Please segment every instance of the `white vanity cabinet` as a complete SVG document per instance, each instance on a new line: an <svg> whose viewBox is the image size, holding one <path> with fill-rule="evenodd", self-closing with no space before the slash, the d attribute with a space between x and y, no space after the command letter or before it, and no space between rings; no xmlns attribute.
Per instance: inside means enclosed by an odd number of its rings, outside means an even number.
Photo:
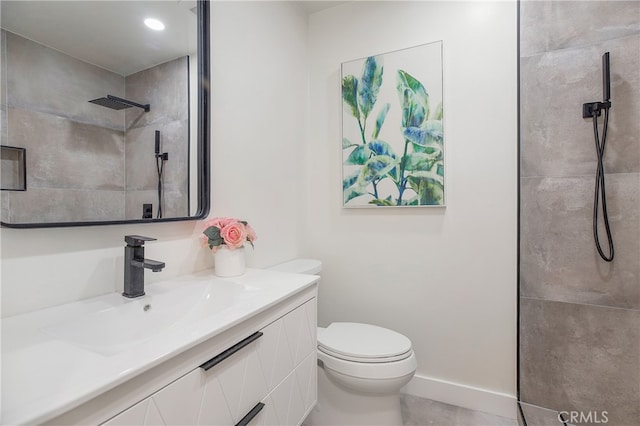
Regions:
<svg viewBox="0 0 640 426"><path fill-rule="evenodd" d="M224 351L120 414L107 421L104 425L235 425L239 424L262 425L299 425L316 402L316 299L312 298Z"/></svg>
<svg viewBox="0 0 640 426"><path fill-rule="evenodd" d="M233 425L240 424L263 425L299 425L316 402L316 356L315 352L316 312L316 299L313 298L211 359L211 367L205 363L105 423L110 426L121 425Z"/></svg>
<svg viewBox="0 0 640 426"><path fill-rule="evenodd" d="M29 377L29 388L38 392L38 398L50 397L62 408L28 419L27 409L18 413L23 421L4 420L6 424L114 425L300 425L316 403L316 352L317 278L254 270L237 279L238 286L246 283L246 293L255 292L259 296L249 294L213 317L205 317L152 338L130 350L112 355L95 353L66 344L67 352L56 359L58 369L45 364ZM30 371L20 359L37 354L38 345L31 344L16 352L16 366L24 369L15 372L14 388ZM112 381L113 386L90 393L73 392L83 383L95 381L97 373ZM16 336L36 334L44 321L33 322L33 327L14 327ZM144 360L147 367L131 375L126 366ZM42 382L47 386L34 386L45 373L56 375L57 381ZM63 394L79 400L64 410L61 400ZM171 349L178 336L192 344L186 347ZM113 367L118 374L106 374L104 369ZM212 290L206 297L223 297Z"/></svg>

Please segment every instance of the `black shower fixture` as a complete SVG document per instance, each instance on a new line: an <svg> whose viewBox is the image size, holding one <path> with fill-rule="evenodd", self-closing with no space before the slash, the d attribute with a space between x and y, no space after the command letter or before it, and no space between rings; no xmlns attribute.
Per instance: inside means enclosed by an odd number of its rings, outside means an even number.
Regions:
<svg viewBox="0 0 640 426"><path fill-rule="evenodd" d="M609 52L607 52L602 56L603 86L603 102L591 102L583 104L583 118L590 118L594 116L600 117L602 110L607 110L611 107L610 96L610 69Z"/></svg>
<svg viewBox="0 0 640 426"><path fill-rule="evenodd" d="M163 218L164 191L164 164L168 159L168 152L161 152L160 148L161 144L160 138L161 134L159 130L155 130L155 155L157 170L158 180L157 191L158 201L157 218Z"/></svg>
<svg viewBox="0 0 640 426"><path fill-rule="evenodd" d="M88 101L98 105L116 110L120 110L129 108L133 107L137 107L142 109L146 112L150 112L150 104L142 104L125 99L110 95L106 95L108 96Z"/></svg>
<svg viewBox="0 0 640 426"><path fill-rule="evenodd" d="M611 94L610 75L610 68L609 51L602 56L603 91L603 102L592 102L583 104L582 112L583 118L592 118L597 160L593 214L593 231L596 248L601 258L610 263L614 257L614 246L608 218L606 192L605 187L604 154L607 135L609 116L609 111L612 105L610 99ZM601 208L604 227L606 232L609 249L609 255L606 255L603 251L600 244L598 232L598 214ZM602 134L601 139L598 129L598 118L601 114L604 110L604 116Z"/></svg>

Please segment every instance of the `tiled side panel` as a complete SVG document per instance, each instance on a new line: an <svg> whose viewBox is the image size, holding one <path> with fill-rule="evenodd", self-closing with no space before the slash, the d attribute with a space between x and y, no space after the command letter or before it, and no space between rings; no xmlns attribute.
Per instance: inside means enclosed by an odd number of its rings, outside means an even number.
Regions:
<svg viewBox="0 0 640 426"><path fill-rule="evenodd" d="M27 168L27 192L2 195L2 221L13 223L59 222L109 220L124 219L124 114L93 104L88 101L108 95L124 96L124 78L14 34L3 31L3 67L2 96L3 144L26 148Z"/></svg>
<svg viewBox="0 0 640 426"><path fill-rule="evenodd" d="M157 191L158 177L155 155L155 130L160 131L161 153L168 153L168 160L164 162L163 177L164 192L163 209L163 217L184 217L189 215L188 207L189 171L189 147L195 147L195 135L189 135L188 62L186 56L159 65L126 77L126 97L142 104L150 104L150 112L137 108L126 109L126 189L127 194L126 217L130 219L141 218L143 203L153 204L153 216L156 217L159 203L157 193L150 197L149 191Z"/></svg>
<svg viewBox="0 0 640 426"><path fill-rule="evenodd" d="M405 426L504 426L516 426L516 420L448 404L407 394L401 394L401 405L403 424Z"/></svg>
<svg viewBox="0 0 640 426"><path fill-rule="evenodd" d="M103 97L109 94L120 97L124 96L124 77L82 61L9 32L3 32L7 39L7 54L6 58L7 76L7 101L9 106L42 113L65 117L70 120L118 130L124 130L124 118L121 112L89 103L90 100Z"/></svg>
<svg viewBox="0 0 640 426"><path fill-rule="evenodd" d="M3 199L6 199L7 209L3 211L3 219L10 223L30 223L53 222L109 220L123 219L124 194L121 190L111 191L98 191L90 189L86 190L45 188L46 189L32 188L25 191L3 192Z"/></svg>
<svg viewBox="0 0 640 426"><path fill-rule="evenodd" d="M640 33L640 2L634 0L628 1L537 1L527 0L520 3L521 11L521 56L529 56L539 53L595 43L601 41L624 37Z"/></svg>
<svg viewBox="0 0 640 426"><path fill-rule="evenodd" d="M637 139L640 132L640 104L638 98L640 91L640 35L625 38L582 47L546 53L521 59L521 176L559 176L594 175L597 166L592 120L582 118L582 103L602 100L602 56L605 51L610 51L611 77L611 100L612 104L605 155L605 172L611 173L640 172L640 144ZM573 5L586 2L566 2Z"/></svg>
<svg viewBox="0 0 640 426"><path fill-rule="evenodd" d="M521 399L527 403L559 411L581 410L586 411L607 411L610 425L634 425L640 418L640 317L640 311L587 305L545 301L536 299L522 298L520 306L522 323L520 355Z"/></svg>
<svg viewBox="0 0 640 426"><path fill-rule="evenodd" d="M168 152L168 161L164 161L163 170L164 198L163 209L163 217L183 217L188 216L188 179L189 171L186 166L188 162L188 120L181 121L159 122L153 125L129 129L126 134L125 156L127 163L125 172L126 182L126 219L141 219L143 203L149 203L153 205L154 218L156 217L158 202L157 189L158 177L155 153L155 130L159 130L161 134L161 152Z"/></svg>
<svg viewBox="0 0 640 426"><path fill-rule="evenodd" d="M65 117L10 107L8 111L10 134L10 143L14 146L26 148L28 191L32 188L85 189L115 191L124 189L124 155L125 151L124 134L121 130L114 130L99 126L72 121Z"/></svg>
<svg viewBox="0 0 640 426"><path fill-rule="evenodd" d="M640 173L607 175L608 210L615 247L616 258L613 264L599 260L593 239L592 220L594 177L590 176L552 178L522 178L521 183L521 296L550 300L603 305L616 307L640 309ZM606 235L603 229L600 233L602 249L608 251Z"/></svg>
<svg viewBox="0 0 640 426"><path fill-rule="evenodd" d="M640 415L640 120L640 1L521 1L520 6L521 183L520 344L520 389L527 424L535 426L559 424L555 410L576 410L585 414L601 410L608 410L608 425L637 425ZM602 100L602 54L607 51L611 54L611 111L605 157L608 207L616 254L613 263L601 261L594 247L592 221L596 160L592 121L581 117L582 103ZM606 246L605 231L600 227L601 242Z"/></svg>

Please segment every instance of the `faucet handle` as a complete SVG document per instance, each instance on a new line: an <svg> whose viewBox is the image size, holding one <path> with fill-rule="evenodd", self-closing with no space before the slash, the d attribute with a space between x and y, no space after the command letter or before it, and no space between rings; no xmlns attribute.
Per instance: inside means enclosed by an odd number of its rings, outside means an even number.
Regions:
<svg viewBox="0 0 640 426"><path fill-rule="evenodd" d="M157 240L156 238L148 237L137 235L126 235L125 238L125 242L130 246L135 247L139 247L143 246L146 241L153 241Z"/></svg>

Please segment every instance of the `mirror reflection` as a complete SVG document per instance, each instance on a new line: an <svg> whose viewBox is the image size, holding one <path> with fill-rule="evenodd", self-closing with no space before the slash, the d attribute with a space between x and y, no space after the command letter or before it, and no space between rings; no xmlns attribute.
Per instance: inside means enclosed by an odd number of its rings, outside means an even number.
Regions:
<svg viewBox="0 0 640 426"><path fill-rule="evenodd" d="M7 224L91 222L189 217L198 211L197 164L197 68L197 9L195 1L1 1L2 24L2 124L1 145L22 148L26 151L26 191L1 191L2 222Z"/></svg>

